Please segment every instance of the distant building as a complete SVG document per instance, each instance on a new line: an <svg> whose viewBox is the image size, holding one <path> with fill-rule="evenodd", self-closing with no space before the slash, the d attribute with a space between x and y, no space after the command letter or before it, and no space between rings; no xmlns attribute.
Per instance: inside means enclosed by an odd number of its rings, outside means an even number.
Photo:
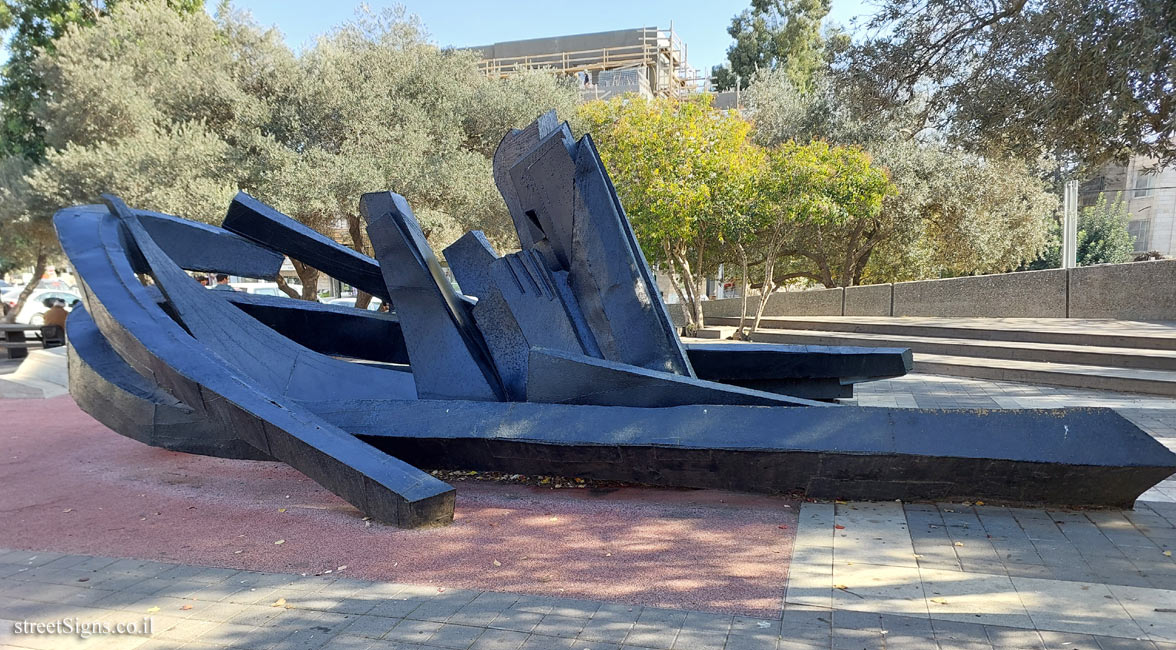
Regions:
<svg viewBox="0 0 1176 650"><path fill-rule="evenodd" d="M1105 166L1091 179L1081 185L1079 193L1079 205L1083 207L1093 205L1097 200L1100 193L1106 194L1107 201L1113 201L1120 192L1131 216L1127 229L1135 238L1135 248L1136 252L1157 251L1167 257L1176 256L1176 167L1156 169L1156 160L1137 156L1130 159L1126 165L1112 164Z"/></svg>
<svg viewBox="0 0 1176 650"><path fill-rule="evenodd" d="M676 97L696 90L702 78L687 62L687 48L672 28L665 30L655 27L644 27L603 32L502 42L491 45L468 48L482 55L480 67L487 75L504 77L529 69L548 68L579 79L582 100L604 99L631 92L647 97Z"/></svg>

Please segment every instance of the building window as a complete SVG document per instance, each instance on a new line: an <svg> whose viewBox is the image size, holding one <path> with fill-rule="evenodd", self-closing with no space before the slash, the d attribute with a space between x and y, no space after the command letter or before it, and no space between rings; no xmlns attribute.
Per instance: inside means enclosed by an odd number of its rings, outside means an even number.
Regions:
<svg viewBox="0 0 1176 650"><path fill-rule="evenodd" d="M1150 219L1140 219L1138 220L1133 220L1128 223L1128 233L1134 238L1134 250L1137 252L1145 252L1149 250L1150 224Z"/></svg>
<svg viewBox="0 0 1176 650"><path fill-rule="evenodd" d="M1150 197L1153 191L1155 175L1147 173L1137 173L1134 187L1133 198L1141 198Z"/></svg>

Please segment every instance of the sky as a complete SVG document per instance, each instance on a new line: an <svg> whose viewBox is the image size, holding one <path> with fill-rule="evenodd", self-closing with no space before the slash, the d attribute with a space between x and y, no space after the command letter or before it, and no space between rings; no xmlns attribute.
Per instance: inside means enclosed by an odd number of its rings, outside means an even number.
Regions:
<svg viewBox="0 0 1176 650"><path fill-rule="evenodd" d="M723 62L731 39L726 31L732 17L748 7L750 0L597 0L591 3L560 0L542 3L516 0L404 0L399 3L421 18L433 40L439 45L460 47L491 44L495 42L640 27L674 28L687 47L689 64L702 71ZM234 0L234 7L250 12L260 25L279 28L292 48L313 44L315 37L352 17L360 3L301 0ZM853 18L867 15L870 9L863 0L833 0L830 20L850 29ZM366 3L373 11L398 3L374 0ZM217 4L210 0L209 10Z"/></svg>

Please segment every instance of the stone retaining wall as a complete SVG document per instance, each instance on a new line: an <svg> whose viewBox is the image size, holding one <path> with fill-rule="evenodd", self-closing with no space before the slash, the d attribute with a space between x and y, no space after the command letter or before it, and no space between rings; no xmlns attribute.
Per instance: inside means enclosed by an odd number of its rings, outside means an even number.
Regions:
<svg viewBox="0 0 1176 650"><path fill-rule="evenodd" d="M1176 260L1157 261L1083 267L1069 270L1058 269L853 287L846 289L822 289L774 293L765 310L765 316L871 316L1095 318L1134 320L1176 320ZM726 299L704 303L704 314L709 317L739 316L740 299ZM754 311L754 295L748 307Z"/></svg>

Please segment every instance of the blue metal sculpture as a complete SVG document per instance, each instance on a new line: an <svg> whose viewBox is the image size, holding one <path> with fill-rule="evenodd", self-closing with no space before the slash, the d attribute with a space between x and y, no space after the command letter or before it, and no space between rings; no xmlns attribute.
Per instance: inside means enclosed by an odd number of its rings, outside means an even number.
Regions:
<svg viewBox="0 0 1176 650"><path fill-rule="evenodd" d="M418 467L491 470L776 493L801 490L814 497L952 499L1129 507L1139 494L1176 470L1176 456L1112 410L1090 409L992 412L862 408L832 404L856 381L901 375L911 368L910 350L725 344L683 345L673 327L614 189L588 135L578 141L549 113L529 127L507 135L495 156L495 179L510 211L523 249L501 257L480 233L469 233L444 251L462 293L448 283L405 199L389 192L367 194L359 201L377 259L345 248L244 194L237 195L221 229L131 208L109 195L104 204L66 208L54 216L59 238L82 282L85 305L68 320L72 395L84 410L123 435L177 451L286 462L378 520L406 527L445 524L453 517L454 490ZM282 298L205 291L185 270L215 271L254 277L276 276L284 254L395 304L396 316Z"/></svg>

